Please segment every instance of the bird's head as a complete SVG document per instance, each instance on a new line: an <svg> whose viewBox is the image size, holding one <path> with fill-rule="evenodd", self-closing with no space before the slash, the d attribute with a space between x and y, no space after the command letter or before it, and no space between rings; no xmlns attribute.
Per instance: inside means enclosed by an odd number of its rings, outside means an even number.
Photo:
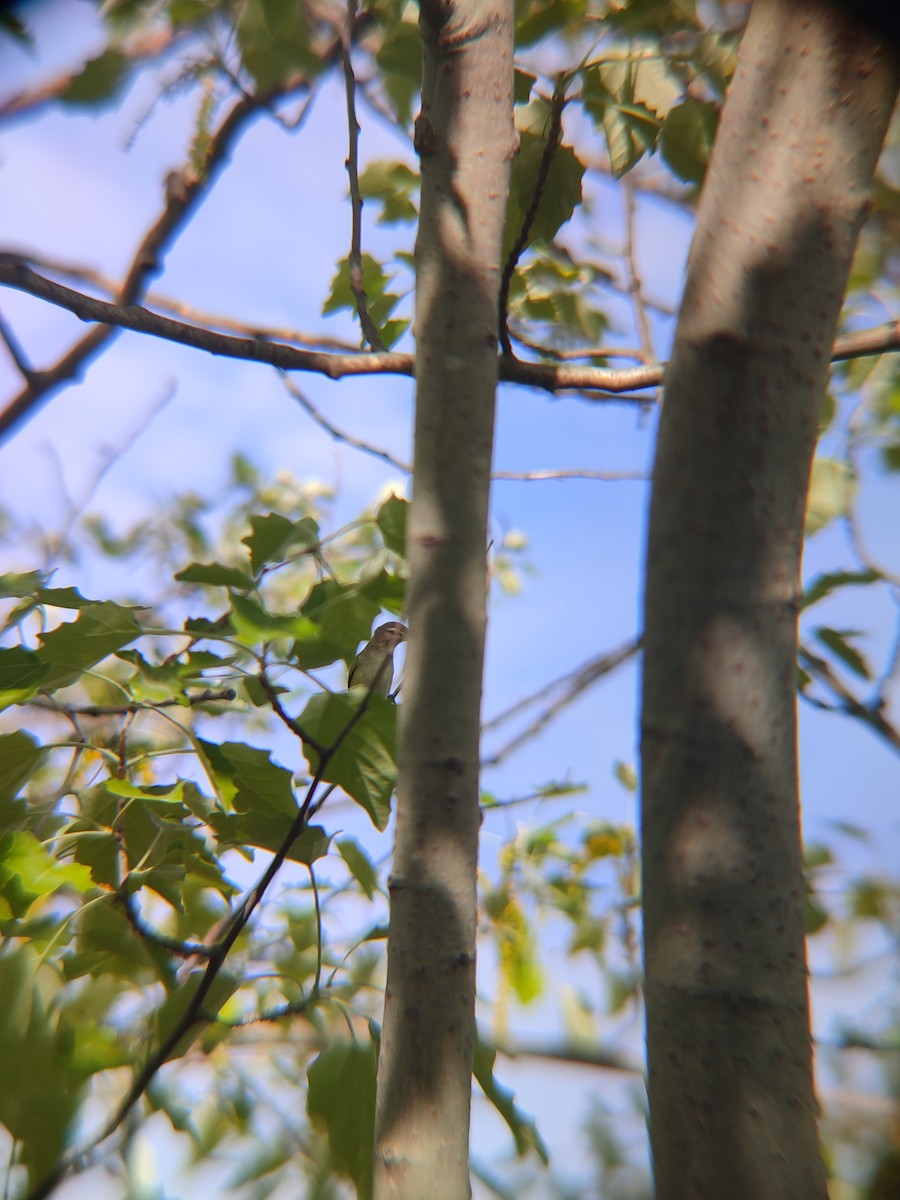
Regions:
<svg viewBox="0 0 900 1200"><path fill-rule="evenodd" d="M392 652L398 644L406 640L407 634L407 628L399 621L389 621L376 629L372 639L374 644Z"/></svg>

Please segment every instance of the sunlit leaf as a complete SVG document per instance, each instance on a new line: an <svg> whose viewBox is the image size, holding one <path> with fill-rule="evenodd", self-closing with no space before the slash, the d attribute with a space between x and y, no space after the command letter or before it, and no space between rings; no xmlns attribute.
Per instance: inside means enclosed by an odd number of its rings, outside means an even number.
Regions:
<svg viewBox="0 0 900 1200"><path fill-rule="evenodd" d="M352 1180L359 1200L370 1200L372 1193L372 1153L374 1132L377 1049L373 1041L351 1040L336 1037L308 1067L307 1110L312 1121L326 1131L332 1164L336 1171Z"/></svg>
<svg viewBox="0 0 900 1200"><path fill-rule="evenodd" d="M325 781L337 784L366 811L379 831L385 828L390 812L390 798L396 782L396 705L378 695L369 696L366 711L355 721L360 702L348 693L318 694L311 698L299 719L301 727L322 746L331 747L342 738L337 750L327 761L322 777ZM304 753L314 774L319 766L319 754L305 741Z"/></svg>
<svg viewBox="0 0 900 1200"><path fill-rule="evenodd" d="M81 673L136 639L142 631L133 611L109 601L83 608L76 620L39 635L42 644L37 653L37 659L50 670L40 683L42 689L51 690L67 685L79 677Z"/></svg>
<svg viewBox="0 0 900 1200"><path fill-rule="evenodd" d="M534 1119L528 1116L515 1104L513 1091L501 1085L494 1074L496 1049L478 1038L475 1047L473 1069L474 1076L485 1095L506 1123L515 1141L517 1153L521 1156L533 1150L545 1165L549 1162L549 1152L537 1129Z"/></svg>

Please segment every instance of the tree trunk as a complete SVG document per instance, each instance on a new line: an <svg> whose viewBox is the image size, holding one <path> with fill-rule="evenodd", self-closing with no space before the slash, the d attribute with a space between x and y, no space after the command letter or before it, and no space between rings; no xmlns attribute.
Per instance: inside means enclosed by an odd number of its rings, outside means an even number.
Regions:
<svg viewBox="0 0 900 1200"><path fill-rule="evenodd" d="M375 1194L378 1200L462 1200L470 1194L468 1153L474 1014L480 700L486 615L486 542L497 367L498 282L511 159L516 148L513 121L513 12L508 0L424 0L419 21L423 47L423 110L416 123L416 146L422 161L422 201L417 251L417 383L413 495L407 536L409 640L400 727L397 832L392 875L388 972L376 1111Z"/></svg>
<svg viewBox="0 0 900 1200"><path fill-rule="evenodd" d="M797 782L795 696L799 583L805 501L832 345L857 235L867 211L867 193L897 91L897 64L863 29L820 0L755 0L701 200L666 390L656 458L647 555L642 733L644 930L651 1146L658 1200L819 1200L827 1191L818 1142L812 1075L804 938L804 899Z"/></svg>

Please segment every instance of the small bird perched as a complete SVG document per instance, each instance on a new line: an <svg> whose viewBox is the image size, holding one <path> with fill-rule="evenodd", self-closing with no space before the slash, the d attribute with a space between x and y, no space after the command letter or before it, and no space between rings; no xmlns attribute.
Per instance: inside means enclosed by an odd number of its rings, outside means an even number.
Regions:
<svg viewBox="0 0 900 1200"><path fill-rule="evenodd" d="M397 621L390 621L378 627L370 640L351 665L348 675L348 688L365 687L376 693L387 697L390 693L393 680L393 654L397 645L406 640L407 630L403 624Z"/></svg>

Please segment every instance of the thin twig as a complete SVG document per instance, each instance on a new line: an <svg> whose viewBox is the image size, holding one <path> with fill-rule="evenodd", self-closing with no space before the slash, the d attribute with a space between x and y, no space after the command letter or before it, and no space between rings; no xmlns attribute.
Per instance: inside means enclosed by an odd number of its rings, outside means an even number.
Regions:
<svg viewBox="0 0 900 1200"><path fill-rule="evenodd" d="M566 103L565 90L565 76L559 76L550 105L550 124L529 206L523 218L522 225L515 242L511 248L502 273L499 294L499 338L504 356L513 356L508 326L508 308L510 287L517 264L528 243L531 230L534 224L547 183L552 162L561 140L563 111Z"/></svg>
<svg viewBox="0 0 900 1200"><path fill-rule="evenodd" d="M16 255L0 251L0 282L71 311L84 320L102 323L100 343L105 339L110 325L145 333L227 357L270 364L281 369L313 372L334 380L349 376L392 374L413 377L415 364L413 354L392 352L379 353L331 354L304 350L284 344L229 336L166 318L135 304L119 305L101 301L60 285L36 273ZM663 384L664 364L612 369L565 363L533 363L503 355L498 359L499 380L545 390L550 393L575 392L592 401L627 403L647 406L649 397L632 394L632 389L653 389ZM835 341L832 361L879 354L900 349L900 320L873 329L845 335ZM73 360L82 361L89 336L49 372L40 372L41 389L51 375L53 387L70 378ZM0 416L0 439L9 434L37 403L35 397L23 407L18 398Z"/></svg>
<svg viewBox="0 0 900 1200"><path fill-rule="evenodd" d="M554 347L549 347L534 341L515 329L510 329L511 338L528 349L543 356L559 362L566 362L598 359L623 358L633 361L643 361L642 351L638 348L606 346L582 349L560 350Z"/></svg>
<svg viewBox="0 0 900 1200"><path fill-rule="evenodd" d="M76 523L108 473L121 458L144 434L164 407L169 403L175 394L175 383L170 383L160 397L141 415L133 428L118 445L104 448L103 457L97 466L83 491L81 499L77 502L70 496L66 487L63 464L57 460L61 489L68 503L68 511L60 530L47 536L47 548L48 560L45 565L48 570L58 561L63 554ZM50 451L56 459L57 452L56 448L51 442Z"/></svg>
<svg viewBox="0 0 900 1200"><path fill-rule="evenodd" d="M543 709L529 725L492 755L482 760L482 767L496 766L516 749L537 734L567 706L596 681L614 670L637 654L641 646L641 638L636 638L614 650L604 653L576 669L544 686L536 692L514 704L483 725L482 733L496 728L527 708L562 688L562 694Z"/></svg>
<svg viewBox="0 0 900 1200"><path fill-rule="evenodd" d="M900 731L883 715L882 706L866 704L859 700L833 670L828 662L801 645L798 656L800 665L835 697L837 703L827 704L800 691L801 698L815 706L846 714L862 722L895 751L900 752Z"/></svg>
<svg viewBox="0 0 900 1200"><path fill-rule="evenodd" d="M282 372L282 380L289 393L316 423L333 439L386 462L405 474L411 474L412 466L398 459L388 452L361 440L339 429L324 416L301 391L297 385Z"/></svg>
<svg viewBox="0 0 900 1200"><path fill-rule="evenodd" d="M72 718L76 716L99 718L135 715L140 712L155 711L171 707L181 707L213 702L230 702L236 700L237 692L231 688L216 690L210 690L155 702L151 701L134 702L126 705L91 705L81 706L63 705L41 697L35 697L24 703L30 707L52 712Z"/></svg>
<svg viewBox="0 0 900 1200"><path fill-rule="evenodd" d="M327 752L325 747L312 736L293 718L288 714L281 703L277 689L269 678L264 665L260 665L257 678L271 705L273 710L285 726L299 739L307 744L321 756Z"/></svg>
<svg viewBox="0 0 900 1200"><path fill-rule="evenodd" d="M385 348L369 311L363 272L361 248L361 226L363 202L360 190L358 164L358 144L360 129L356 114L355 92L356 85L351 56L357 9L356 0L347 0L347 14L340 36L342 65L344 77L348 128L348 156L345 164L348 173L351 204L351 245L348 258L349 280L364 337L374 351L383 353Z"/></svg>
<svg viewBox="0 0 900 1200"><path fill-rule="evenodd" d="M149 1056L110 1119L85 1146L74 1148L62 1156L54 1168L27 1195L27 1200L45 1200L78 1162L110 1137L119 1127L143 1095L158 1072L166 1063L176 1048L194 1026L210 1019L204 1008L204 1003L229 953L283 865L291 848L307 827L316 793L331 759L368 709L372 694L371 689L333 742L321 751L319 765L307 789L305 798L279 848L257 882L244 897L231 916L228 927L221 940L210 947L207 966L181 1016L155 1051Z"/></svg>
<svg viewBox="0 0 900 1200"><path fill-rule="evenodd" d="M146 293L146 302L162 314L174 315L197 326L234 333L255 339L284 342L310 348L353 353L358 352L358 343L325 335L309 334L284 327L264 326L239 320L219 314L205 312L152 289ZM90 287L110 296L114 296L119 286L113 278L89 266L47 257L28 250L5 250L5 254L12 258L17 258L36 270Z"/></svg>
<svg viewBox="0 0 900 1200"><path fill-rule="evenodd" d="M117 295L118 305L130 307L143 292L149 279L161 269L162 259L168 246L184 226L220 171L227 162L236 139L251 117L278 98L301 85L297 79L287 84L278 85L252 96L243 96L235 103L210 141L202 175L188 168L171 174L166 182L165 201L160 216L143 238ZM117 332L115 325L100 325L82 338L50 368L40 371L0 414L0 438L15 427L53 391L74 376Z"/></svg>
<svg viewBox="0 0 900 1200"><path fill-rule="evenodd" d="M622 189L625 224L625 238L623 251L626 273L626 284L632 307L641 349L640 360L646 365L655 362L651 330L643 297L642 282L637 268L635 244L635 220L636 210L634 186L627 176L622 183Z"/></svg>
<svg viewBox="0 0 900 1200"><path fill-rule="evenodd" d="M27 383L31 384L35 379L36 373L28 362L23 350L12 330L0 314L0 338L6 346L12 360L14 364Z"/></svg>
<svg viewBox="0 0 900 1200"><path fill-rule="evenodd" d="M84 68L80 66L77 70L60 75L48 82L29 91L22 91L0 102L0 120L34 114L36 110L59 98ZM123 45L117 45L116 50L135 64L147 59L158 59L189 34L187 28L174 28L168 25L154 27L154 31Z"/></svg>
<svg viewBox="0 0 900 1200"><path fill-rule="evenodd" d="M177 956L186 959L203 957L207 959L211 957L213 952L210 947L202 943L186 942L164 934L144 921L138 910L133 896L127 891L127 878L115 893L115 899L122 908L129 923L142 939L160 947Z"/></svg>
<svg viewBox="0 0 900 1200"><path fill-rule="evenodd" d="M628 481L649 482L649 477L646 473L636 472L608 472L586 469L547 469L528 472L512 472L504 471L496 472L491 475L491 480L520 481L535 481L576 479L610 481Z"/></svg>

